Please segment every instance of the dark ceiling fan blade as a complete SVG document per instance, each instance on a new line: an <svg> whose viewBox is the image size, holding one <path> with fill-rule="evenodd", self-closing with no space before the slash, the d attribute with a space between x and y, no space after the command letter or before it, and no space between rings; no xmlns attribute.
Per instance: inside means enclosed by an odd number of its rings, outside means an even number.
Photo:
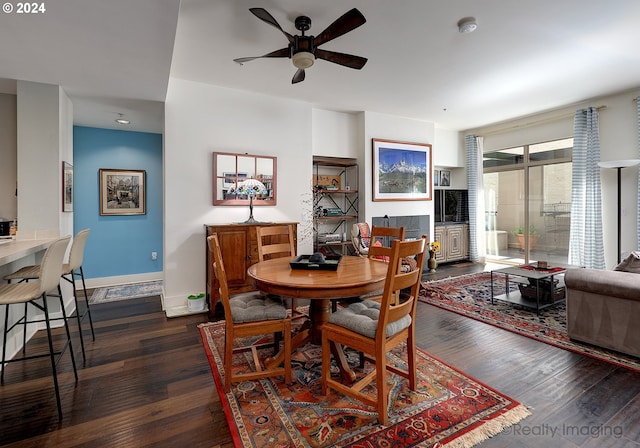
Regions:
<svg viewBox="0 0 640 448"><path fill-rule="evenodd" d="M295 84L301 82L305 79L305 70L303 69L298 69L294 75L292 79L292 84Z"/></svg>
<svg viewBox="0 0 640 448"><path fill-rule="evenodd" d="M351 68L356 69L360 69L367 63L368 59L358 56L336 52L319 49L316 49L315 54L316 58L322 59L331 62Z"/></svg>
<svg viewBox="0 0 640 448"><path fill-rule="evenodd" d="M337 19L323 31L314 38L314 44L316 47L345 34L362 25L366 22L366 19L358 9L353 8Z"/></svg>
<svg viewBox="0 0 640 448"><path fill-rule="evenodd" d="M261 56L251 57L246 57L234 59L234 61L242 65L243 63L251 61L255 59L261 58L278 57L290 57L290 51L288 47L287 48L283 48Z"/></svg>
<svg viewBox="0 0 640 448"><path fill-rule="evenodd" d="M273 16L263 8L250 8L249 10L257 17L263 21L273 26L281 31L287 38L290 43L293 43L295 39L292 35L284 31L282 28Z"/></svg>

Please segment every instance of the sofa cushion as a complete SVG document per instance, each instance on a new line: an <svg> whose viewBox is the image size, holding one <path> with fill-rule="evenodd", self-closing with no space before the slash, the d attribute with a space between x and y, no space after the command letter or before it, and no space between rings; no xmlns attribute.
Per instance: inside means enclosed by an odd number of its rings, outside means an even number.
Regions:
<svg viewBox="0 0 640 448"><path fill-rule="evenodd" d="M571 268L566 271L564 279L568 290L572 289L612 297L616 297L629 300L640 301L640 278L627 272L589 269L585 268Z"/></svg>
<svg viewBox="0 0 640 448"><path fill-rule="evenodd" d="M640 251L635 251L631 253L613 269L616 271L620 271L636 273L640 273Z"/></svg>

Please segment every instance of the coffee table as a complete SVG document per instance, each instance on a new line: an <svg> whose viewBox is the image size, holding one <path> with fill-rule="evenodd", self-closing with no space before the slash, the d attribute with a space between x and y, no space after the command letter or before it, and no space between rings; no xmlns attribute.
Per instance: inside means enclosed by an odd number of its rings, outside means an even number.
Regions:
<svg viewBox="0 0 640 448"><path fill-rule="evenodd" d="M494 299L516 304L528 309L536 310L537 315L543 309L565 302L565 289L561 278L557 283L554 277L565 273L568 268L576 267L578 266L565 265L557 263L546 268L538 268L533 264L507 267L491 271L491 303L494 304ZM510 281L522 285L526 285L531 288L534 288L534 297L524 297L520 290L510 291L509 285ZM494 279L497 280L499 276L503 276L505 283L505 294L494 295Z"/></svg>

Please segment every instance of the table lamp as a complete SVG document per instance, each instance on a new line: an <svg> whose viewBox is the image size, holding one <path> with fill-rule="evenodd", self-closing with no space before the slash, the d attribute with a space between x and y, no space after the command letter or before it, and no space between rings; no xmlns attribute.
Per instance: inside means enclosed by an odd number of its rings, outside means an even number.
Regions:
<svg viewBox="0 0 640 448"><path fill-rule="evenodd" d="M618 265L621 260L621 169L624 168L634 166L640 164L640 159L630 159L628 160L620 160L599 162L598 165L602 168L613 169L617 169L617 190L618 220L617 224L618 236L617 259Z"/></svg>
<svg viewBox="0 0 640 448"><path fill-rule="evenodd" d="M249 218L242 223L261 223L253 218L253 200L254 196L259 195L263 195L268 193L266 188L264 184L256 179L251 178L241 182L237 184L237 188L232 188L229 193L234 193L237 195L248 195L250 202L249 206L250 208L250 214Z"/></svg>

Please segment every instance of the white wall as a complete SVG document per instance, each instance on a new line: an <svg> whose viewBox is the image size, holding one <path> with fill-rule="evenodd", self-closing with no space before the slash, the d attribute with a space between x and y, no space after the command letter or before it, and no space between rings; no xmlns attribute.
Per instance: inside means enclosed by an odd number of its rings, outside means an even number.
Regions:
<svg viewBox="0 0 640 448"><path fill-rule="evenodd" d="M0 94L0 157L2 161L0 164L0 218L13 219L17 217L17 199L15 195L17 167L17 147L16 124L16 95Z"/></svg>
<svg viewBox="0 0 640 448"><path fill-rule="evenodd" d="M373 202L373 194L372 139L382 139L409 142L433 144L433 158L436 160L438 149L434 144L435 128L433 122L427 122L389 115L370 112L363 112L364 140L362 148L365 163L361 165L360 188L365 194L361 196L361 203L364 199L364 207L361 211L361 215L367 222L371 223L372 218L387 215L391 216L420 215L426 214L430 216L430 240L433 240L434 218L434 208L433 201L393 201Z"/></svg>
<svg viewBox="0 0 640 448"><path fill-rule="evenodd" d="M55 238L73 233L73 213L62 213L62 161L72 161L73 148L72 135L73 110L71 101L59 86L22 81L17 81L17 103L15 119L16 127L17 167L13 164L13 168L17 173L18 187L17 210L19 239L48 238ZM26 265L40 264L43 253L37 253L0 267L0 275L12 272ZM12 331L7 344L9 358L22 348L22 335L20 331ZM65 306L69 316L75 308L71 285L63 280L61 284ZM9 319L10 325L23 315L23 309L20 305L9 309ZM59 300L52 298L48 301L53 319L61 316ZM31 338L38 328L44 328L44 323L29 325L27 329L27 339ZM42 312L29 307L29 316L42 316ZM4 306L0 312L0 330L4 325ZM54 326L60 326L59 320Z"/></svg>
<svg viewBox="0 0 640 448"><path fill-rule="evenodd" d="M586 101L560 109L490 126L463 132L463 134L473 134L484 136L484 150L488 151L531 143L541 142L573 136L573 115L576 110L591 106L596 107L604 106L599 112L599 130L602 161L640 158L638 145L637 114L635 98L640 94L640 89ZM613 268L617 262L617 170L601 169L603 226L605 259L607 268ZM638 184L638 167L622 169L621 196L623 213L621 239L623 254L637 249L636 227Z"/></svg>
<svg viewBox="0 0 640 448"><path fill-rule="evenodd" d="M319 109L312 109L312 145L313 155L317 155L334 157L353 158L359 159L362 156L360 143L361 137L358 126L358 114L338 112Z"/></svg>
<svg viewBox="0 0 640 448"><path fill-rule="evenodd" d="M262 221L300 221L298 233L298 252L308 254L312 250L311 217L312 204L311 191L312 163L312 109L309 104L171 78L165 105L165 144L164 151L165 205L164 267L165 307L182 305L187 295L205 290L205 224L246 221L249 211L247 206L212 206L212 153L216 151L257 154L277 157L277 206L255 206L254 217Z"/></svg>
<svg viewBox="0 0 640 448"><path fill-rule="evenodd" d="M60 236L70 235L74 235L74 227L73 212L62 212L62 192L63 178L62 163L66 162L73 165L73 106L70 99L62 88L59 88L59 137L58 184L60 189L58 197L59 222L58 226Z"/></svg>
<svg viewBox="0 0 640 448"><path fill-rule="evenodd" d="M61 190L61 167L62 157L60 143L62 138L61 131L63 125L68 125L71 133L72 117L61 116L61 102L62 94L59 86L22 81L17 82L17 145L18 149L17 168L18 190L18 228L19 236L28 238L39 237L56 237L60 236Z"/></svg>

